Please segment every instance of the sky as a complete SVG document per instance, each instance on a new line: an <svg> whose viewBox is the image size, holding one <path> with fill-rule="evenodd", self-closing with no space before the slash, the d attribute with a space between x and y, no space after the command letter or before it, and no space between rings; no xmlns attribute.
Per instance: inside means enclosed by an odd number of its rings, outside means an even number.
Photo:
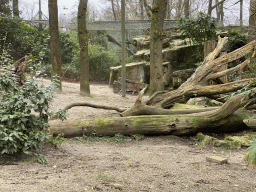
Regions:
<svg viewBox="0 0 256 192"><path fill-rule="evenodd" d="M58 7L59 17L64 17L69 18L74 17L76 16L79 0L58 0ZM21 17L25 19L30 19L33 17L35 17L38 12L39 8L39 0L19 0L20 10L21 11L22 11ZM225 20L226 20L225 24L238 24L239 22L239 4L234 5L238 0L225 0L227 1L225 7L228 8L224 10L225 12ZM88 0L89 6L94 7L95 11L96 12L100 15L101 14L103 9L110 5L108 0ZM243 21L245 25L248 25L249 9L249 4L250 0L244 0ZM48 0L41 0L42 4L42 13L48 17Z"/></svg>

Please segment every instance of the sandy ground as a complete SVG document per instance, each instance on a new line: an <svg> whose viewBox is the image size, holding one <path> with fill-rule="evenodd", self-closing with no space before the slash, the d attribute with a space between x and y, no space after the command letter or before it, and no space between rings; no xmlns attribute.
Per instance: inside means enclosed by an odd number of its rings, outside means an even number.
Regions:
<svg viewBox="0 0 256 192"><path fill-rule="evenodd" d="M23 157L17 157L13 159L8 163L0 166L0 192L19 191L23 192L48 191L123 191L132 192L147 191L152 192L159 191L163 192L168 191L172 192L187 191L199 192L212 191L234 192L239 191L252 192L256 191L256 168L250 167L242 160L247 152L245 149L228 150L210 147L206 148L202 148L195 142L193 138L171 136L167 136L147 137L143 140L139 141L129 140L125 143L90 141L79 140L72 138L68 139L63 143L61 147L56 149L50 145L41 147L40 152L48 157L49 161L45 164L40 164L32 161L26 162ZM111 105L115 105L119 107L129 107L134 103L136 96L129 95L124 98L117 94L114 94L108 86L99 84L91 85L91 91L92 97L81 97L79 94L79 84L63 82L63 92L56 95L52 106L54 111L70 103L84 101L98 104ZM118 112L97 109L93 109L86 107L77 107L70 110L68 119L108 117L119 116ZM219 165L217 164L206 162L206 156L220 156L228 159L228 164ZM50 81L44 80L45 84Z"/></svg>

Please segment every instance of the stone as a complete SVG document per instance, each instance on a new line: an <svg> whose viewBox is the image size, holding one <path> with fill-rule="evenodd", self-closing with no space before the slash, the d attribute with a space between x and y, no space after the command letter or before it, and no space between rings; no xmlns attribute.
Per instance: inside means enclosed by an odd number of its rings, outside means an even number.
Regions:
<svg viewBox="0 0 256 192"><path fill-rule="evenodd" d="M206 157L206 161L212 163L223 164L227 164L228 162L227 163L227 158L223 158L218 156L212 156L210 157Z"/></svg>

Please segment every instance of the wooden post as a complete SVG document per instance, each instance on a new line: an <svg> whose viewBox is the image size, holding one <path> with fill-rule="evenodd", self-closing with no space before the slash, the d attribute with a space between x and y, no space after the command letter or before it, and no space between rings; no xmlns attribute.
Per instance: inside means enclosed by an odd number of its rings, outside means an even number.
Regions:
<svg viewBox="0 0 256 192"><path fill-rule="evenodd" d="M204 44L204 58L206 58L208 54L212 52L213 50L214 52L215 46L215 41L213 40L211 41L205 41Z"/></svg>
<svg viewBox="0 0 256 192"><path fill-rule="evenodd" d="M228 79L227 74L226 76L222 76L224 77L219 78L224 84L227 83L228 83ZM227 69L228 69L228 63L227 63L223 65L219 68L219 71L223 71ZM219 58L220 57L227 54L227 52L220 52Z"/></svg>
<svg viewBox="0 0 256 192"><path fill-rule="evenodd" d="M208 55L209 54L214 51L215 47L215 41L213 40L211 41L205 41L204 44L204 57L205 59ZM208 85L212 85L216 83L212 80L209 80Z"/></svg>

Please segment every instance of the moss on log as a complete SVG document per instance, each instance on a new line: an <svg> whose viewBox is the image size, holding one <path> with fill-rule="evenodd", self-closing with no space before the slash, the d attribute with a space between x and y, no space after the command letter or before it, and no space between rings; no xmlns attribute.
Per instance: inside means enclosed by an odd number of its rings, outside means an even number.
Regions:
<svg viewBox="0 0 256 192"><path fill-rule="evenodd" d="M178 115L157 115L141 116L119 117L112 118L94 119L93 120L87 119L69 120L65 121L57 120L51 121L49 122L50 128L54 135L61 133L65 133L65 137L72 137L86 135L95 132L99 134L112 136L118 133L125 135L136 134L152 135L167 134L178 135L189 134L193 134L198 132L211 131L219 130L214 128L225 125L225 130L237 128L243 123L243 119L249 117L245 109L241 109L232 115L224 119L218 120L211 116L200 116Z"/></svg>

